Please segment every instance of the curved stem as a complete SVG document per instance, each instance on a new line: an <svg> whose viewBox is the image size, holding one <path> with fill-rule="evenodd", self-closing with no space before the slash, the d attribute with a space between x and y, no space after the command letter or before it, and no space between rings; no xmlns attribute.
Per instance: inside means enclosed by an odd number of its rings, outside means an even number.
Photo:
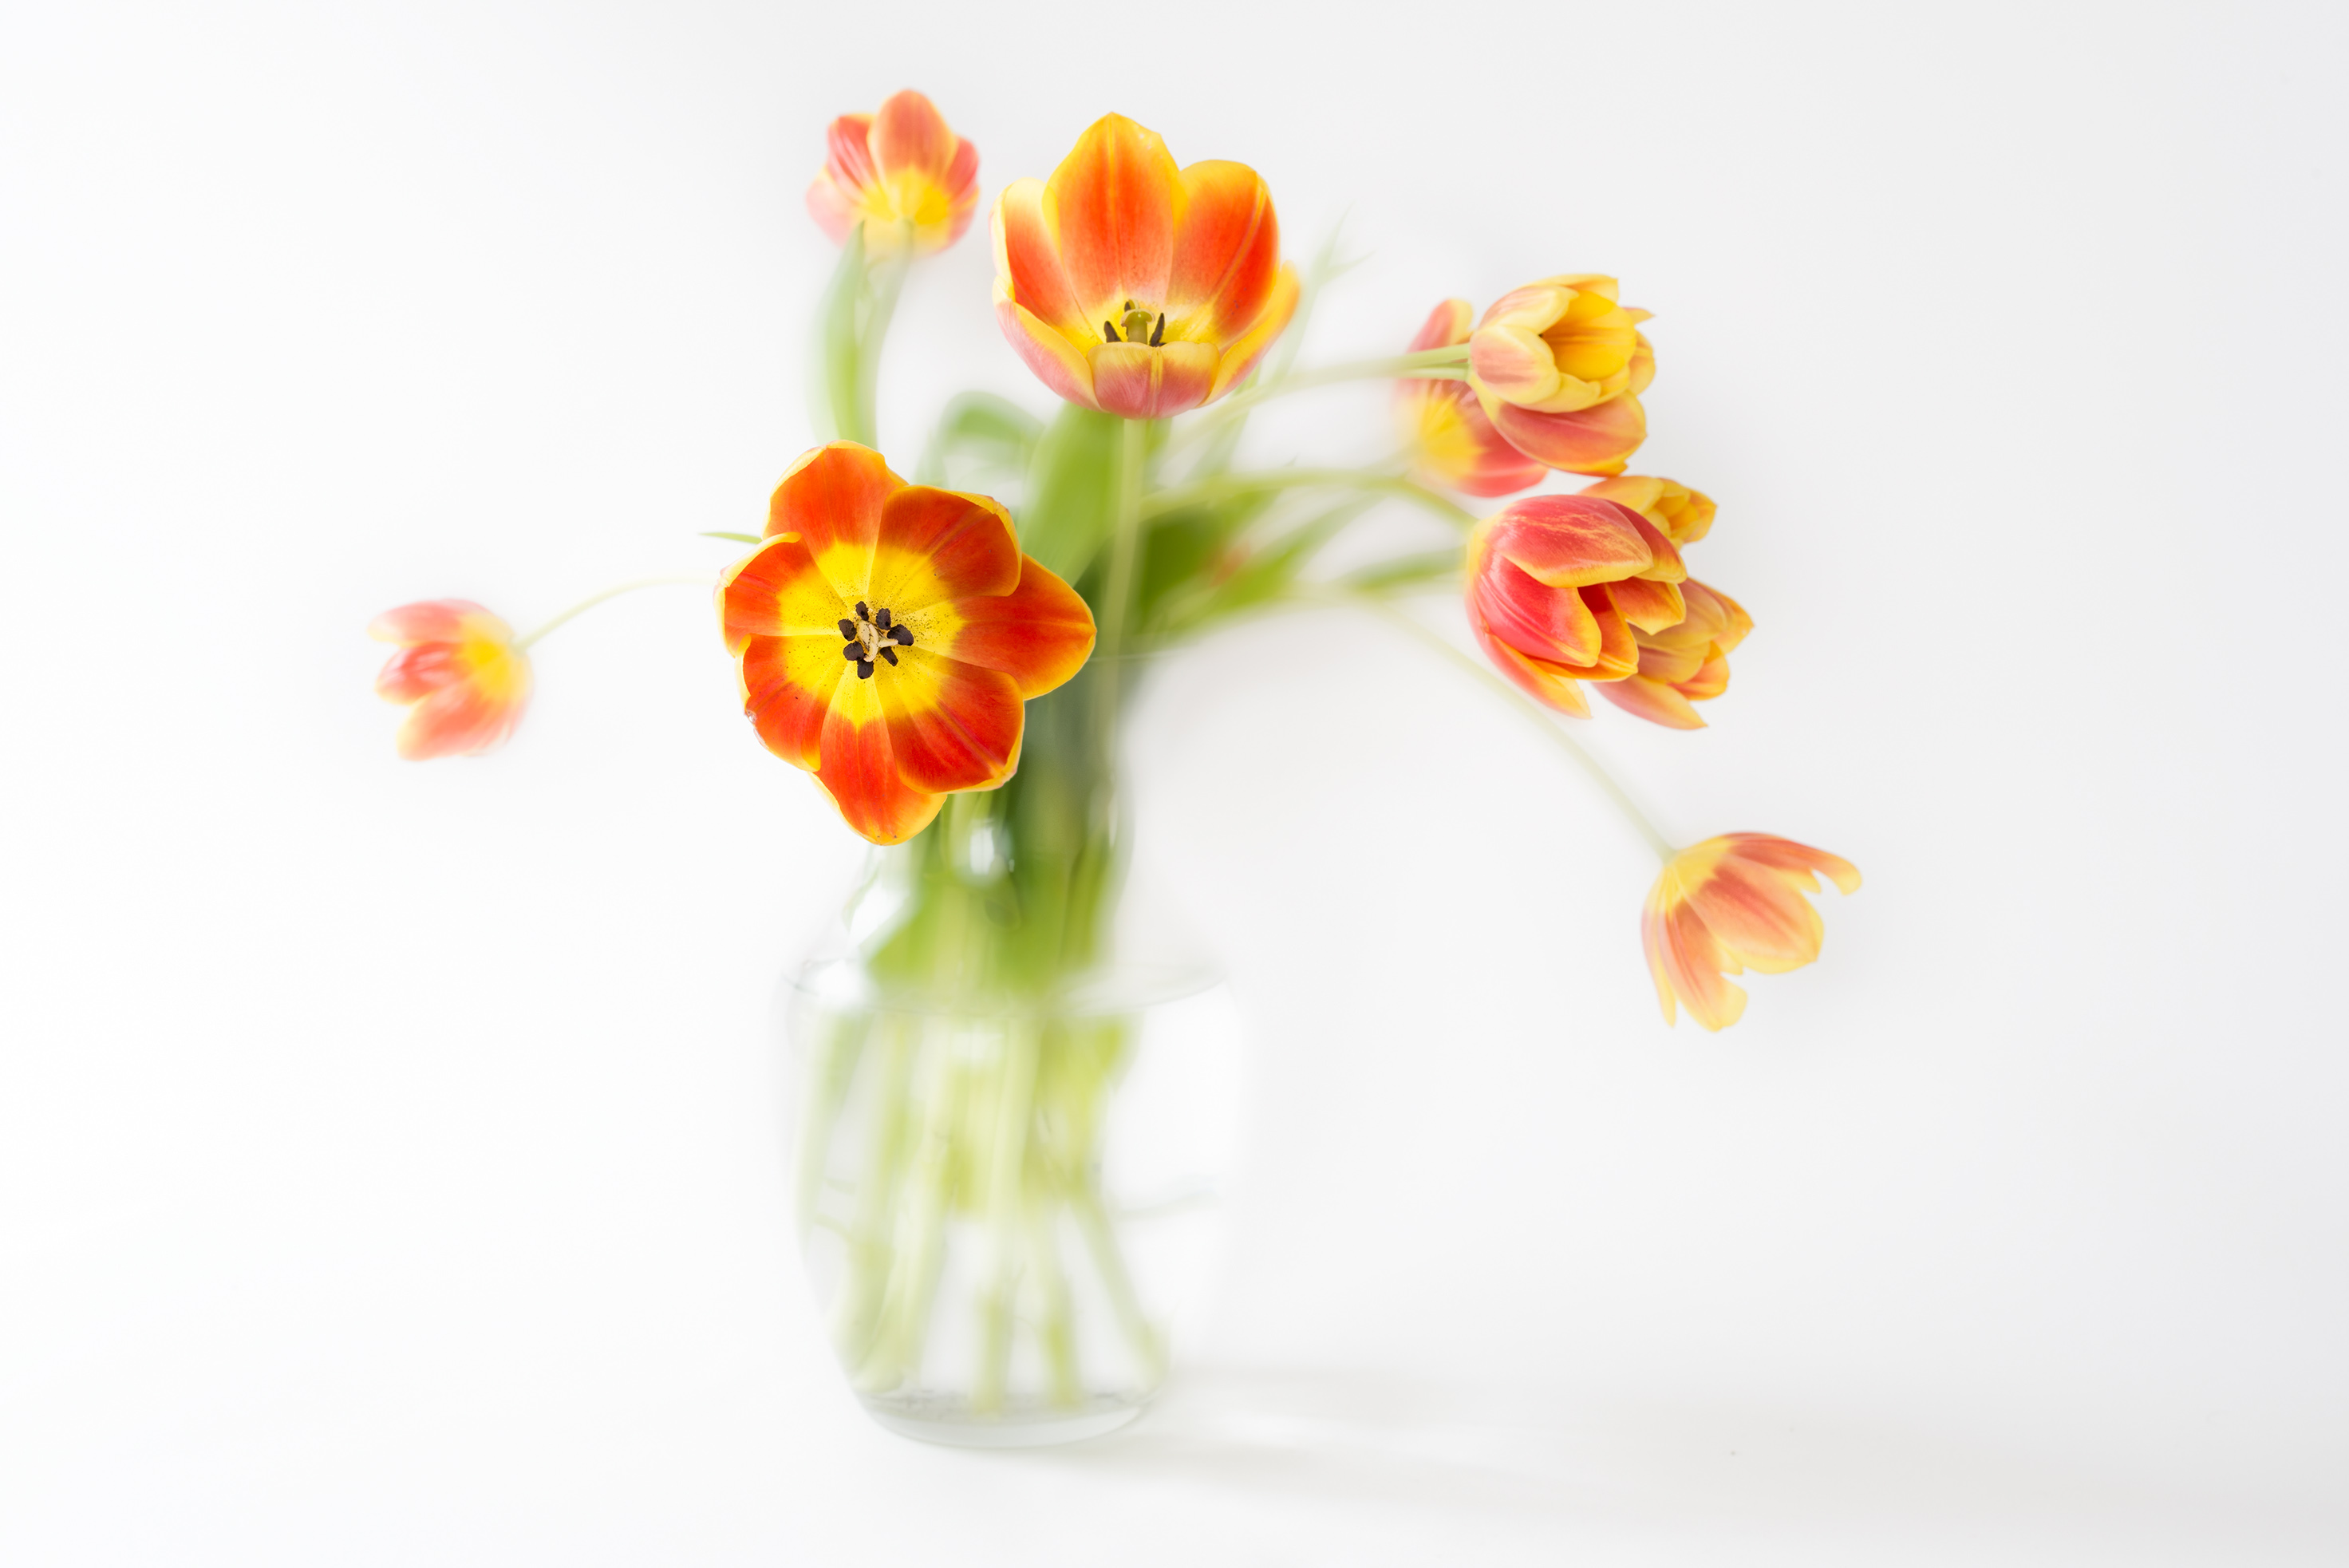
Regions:
<svg viewBox="0 0 2349 1568"><path fill-rule="evenodd" d="M1474 514L1430 489L1403 477L1366 472L1359 469L1287 469L1258 472L1220 475L1157 492L1142 504L1142 515L1155 516L1185 507L1265 491L1305 487L1324 487L1384 493L1407 500L1456 525L1468 528L1477 521Z"/></svg>
<svg viewBox="0 0 2349 1568"><path fill-rule="evenodd" d="M1362 604L1461 666L1504 697L1568 754L1611 801L1663 861L1670 862L1678 852L1676 846L1660 831L1623 787L1590 753L1557 723L1551 712L1522 693L1504 677L1400 609L1378 598L1361 595L1338 595L1340 601Z"/></svg>
<svg viewBox="0 0 2349 1568"><path fill-rule="evenodd" d="M600 591L569 607L517 640L513 646L517 650L525 649L550 633L583 613L610 600L647 587L665 585L692 585L713 587L717 579L714 573L692 576L679 575L654 576L625 582Z"/></svg>
<svg viewBox="0 0 2349 1568"><path fill-rule="evenodd" d="M1226 416L1275 398L1320 386L1353 380L1396 379L1465 379L1468 348L1464 345L1352 362L1289 373L1282 378L1225 399L1210 414Z"/></svg>

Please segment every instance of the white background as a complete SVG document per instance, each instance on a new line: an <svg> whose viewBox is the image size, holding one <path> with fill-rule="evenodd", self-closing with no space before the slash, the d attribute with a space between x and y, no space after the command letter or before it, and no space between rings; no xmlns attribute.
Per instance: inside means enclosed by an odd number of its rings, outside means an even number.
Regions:
<svg viewBox="0 0 2349 1568"><path fill-rule="evenodd" d="M2302 1563L2348 1554L2349 1191L2340 943L2342 13L2315 5L1826 6L252 4L142 8L17 0L0 32L0 1558L13 1563ZM1267 175L1299 253L1343 216L1366 265L1329 298L1309 357L1399 348L1432 303L1566 270L1609 270L1658 318L1647 471L1700 484L1723 508L1694 564L1758 618L1705 732L1652 731L1607 708L1584 731L1682 838L1751 827L1829 846L1864 869L1816 968L1754 982L1747 1021L1720 1037L1660 1025L1634 932L1652 861L1538 734L1384 628L1323 614L1227 633L1164 675L1135 737L1146 841L1226 958L1251 1029L1250 1132L1232 1278L1165 1407L1107 1443L1023 1459L921 1449L866 1425L831 1367L788 1241L768 994L861 858L809 783L755 745L700 594L652 589L549 639L529 722L492 760L400 764L362 626L387 605L462 594L527 625L612 579L716 566L809 436L799 368L829 251L799 206L828 119L915 84L979 145L987 201L1110 108ZM887 367L884 443L905 457L958 385L1048 402L994 334L983 224L913 283ZM1299 399L1259 451L1374 456L1382 392Z"/></svg>

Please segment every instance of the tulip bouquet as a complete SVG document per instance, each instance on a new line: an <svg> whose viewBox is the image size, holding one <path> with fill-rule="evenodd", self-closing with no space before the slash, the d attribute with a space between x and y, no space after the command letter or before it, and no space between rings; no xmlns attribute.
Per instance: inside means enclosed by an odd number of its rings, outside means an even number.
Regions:
<svg viewBox="0 0 2349 1568"><path fill-rule="evenodd" d="M1305 277L1287 260L1266 182L1240 162L1178 163L1157 135L1114 113L1094 122L1050 176L1009 184L992 206L996 317L1009 346L1059 403L1049 418L987 393L957 397L904 480L874 429L879 353L907 269L963 236L978 208L978 152L917 93L834 121L807 207L841 251L821 316L815 369L823 441L789 465L761 534L716 534L750 549L708 583L752 730L878 849L833 953L802 978L800 1211L845 1366L875 1413L926 1434L1091 1431L1133 1410L1163 1375L1163 1340L1124 1257L1117 1207L1102 1189L1104 1127L1148 999L1120 984L1114 919L1131 836L1118 786L1119 734L1135 681L1154 656L1237 617L1338 601L1382 614L1500 690L1588 770L1663 862L1640 925L1662 1015L1723 1029L1745 1005L1729 973L1794 970L1819 953L1818 876L1854 891L1858 873L1839 857L1770 835L1734 833L1683 847L1668 841L1552 715L1589 718L1589 691L1643 722L1695 730L1754 622L1734 598L1690 576L1684 556L1713 527L1715 504L1681 482L1624 472L1643 441L1653 350L1611 276L1548 275L1476 310L1458 298L1438 304L1401 353L1307 369L1296 349L1327 261ZM377 690L409 708L398 745L415 759L487 751L509 736L531 691L527 648L557 624L638 582L608 590L523 639L481 607L455 599L401 607L372 628L399 645ZM1394 459L1368 468L1238 465L1248 414L1268 400L1360 379L1394 384ZM1456 531L1450 545L1335 573L1322 552L1368 511L1413 505ZM1451 587L1482 661L1396 609L1397 598ZM1527 493L1485 515L1463 504Z"/></svg>

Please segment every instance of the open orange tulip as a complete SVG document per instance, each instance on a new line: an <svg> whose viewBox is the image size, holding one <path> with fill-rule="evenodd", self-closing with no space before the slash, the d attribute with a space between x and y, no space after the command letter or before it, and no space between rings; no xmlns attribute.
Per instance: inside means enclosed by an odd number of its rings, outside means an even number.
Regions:
<svg viewBox="0 0 2349 1568"><path fill-rule="evenodd" d="M843 242L862 223L867 255L891 254L908 243L915 254L929 254L952 244L967 229L975 212L978 185L978 152L971 143L955 134L929 99L909 89L891 97L874 115L843 115L828 128L826 165L807 191L809 213L836 244Z"/></svg>
<svg viewBox="0 0 2349 1568"><path fill-rule="evenodd" d="M926 827L948 793L997 787L1015 770L1024 725L1024 702L1069 680L1090 656L1095 629L1086 603L1061 579L1020 552L1008 513L990 498L905 483L874 452L852 442L834 442L802 456L774 491L764 545L721 576L718 596L723 636L739 663L744 708L770 751L815 775L852 827L874 843L896 844Z"/></svg>
<svg viewBox="0 0 2349 1568"><path fill-rule="evenodd" d="M996 308L1003 333L1036 375L1064 400L1127 418L1167 418L1219 398L1249 372L1294 313L1299 288L1295 270L1280 264L1277 215L1264 182L1252 168L1212 160L1179 169L1158 135L1115 113L1093 123L1048 180L1022 179L1003 191L995 212Z"/></svg>
<svg viewBox="0 0 2349 1568"><path fill-rule="evenodd" d="M1397 382L1395 411L1399 433L1412 456L1414 475L1425 483L1485 497L1506 494L1538 483L1549 471L1545 464L1518 452L1499 434L1465 383L1456 379L1412 379ZM1467 300L1449 299L1436 306L1409 347L1414 353L1468 342L1473 314Z"/></svg>
<svg viewBox="0 0 2349 1568"><path fill-rule="evenodd" d="M1715 1032L1739 1020L1746 993L1723 978L1725 972L1782 973L1815 961L1822 949L1824 924L1805 896L1818 891L1817 875L1825 875L1847 896L1860 887L1859 872L1842 858L1779 836L1739 833L1711 838L1682 851L1667 865L1646 900L1641 937L1666 1023L1676 1022L1676 999L1703 1028Z"/></svg>
<svg viewBox="0 0 2349 1568"><path fill-rule="evenodd" d="M1635 630L1660 630L1681 622L1686 610L1679 587L1686 572L1671 542L1635 511L1602 497L1547 494L1520 499L1473 529L1466 545L1466 607L1473 633L1497 669L1535 699L1564 713L1588 717L1580 682L1622 680L1640 668Z"/></svg>
<svg viewBox="0 0 2349 1568"><path fill-rule="evenodd" d="M522 716L533 686L530 663L507 623L477 604L458 598L411 603L383 612L367 628L370 637L402 645L379 671L374 688L386 701L410 705L396 738L399 756L413 761L487 752L507 740Z"/></svg>
<svg viewBox="0 0 2349 1568"><path fill-rule="evenodd" d="M1568 275L1541 280L1502 296L1486 312L1471 337L1470 381L1485 411L1503 435L1521 452L1561 471L1600 475L1619 473L1645 438L1645 418L1638 398L1655 373L1652 350L1636 326L1651 313L1619 306L1616 279L1594 275Z"/></svg>

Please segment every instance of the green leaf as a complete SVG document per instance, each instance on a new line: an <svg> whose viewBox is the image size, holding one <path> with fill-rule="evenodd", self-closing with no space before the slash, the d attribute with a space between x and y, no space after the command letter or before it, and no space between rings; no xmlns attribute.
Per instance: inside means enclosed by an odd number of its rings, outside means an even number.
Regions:
<svg viewBox="0 0 2349 1568"><path fill-rule="evenodd" d="M1464 568L1464 547L1454 547L1397 558L1361 569L1339 579L1340 586L1353 592L1392 593L1426 586L1457 575Z"/></svg>
<svg viewBox="0 0 2349 1568"><path fill-rule="evenodd" d="M1107 537L1113 522L1120 419L1069 403L1035 442L1029 471L1028 493L1017 521L1022 550L1072 585L1082 576Z"/></svg>
<svg viewBox="0 0 2349 1568"><path fill-rule="evenodd" d="M758 545L764 542L761 536L740 533L719 531L703 531L699 536L709 537L739 542L746 544Z"/></svg>
<svg viewBox="0 0 2349 1568"><path fill-rule="evenodd" d="M946 485L956 460L961 457L980 469L1028 470L1045 429L1042 421L1005 399L981 390L960 393L948 404L916 472L919 483Z"/></svg>

